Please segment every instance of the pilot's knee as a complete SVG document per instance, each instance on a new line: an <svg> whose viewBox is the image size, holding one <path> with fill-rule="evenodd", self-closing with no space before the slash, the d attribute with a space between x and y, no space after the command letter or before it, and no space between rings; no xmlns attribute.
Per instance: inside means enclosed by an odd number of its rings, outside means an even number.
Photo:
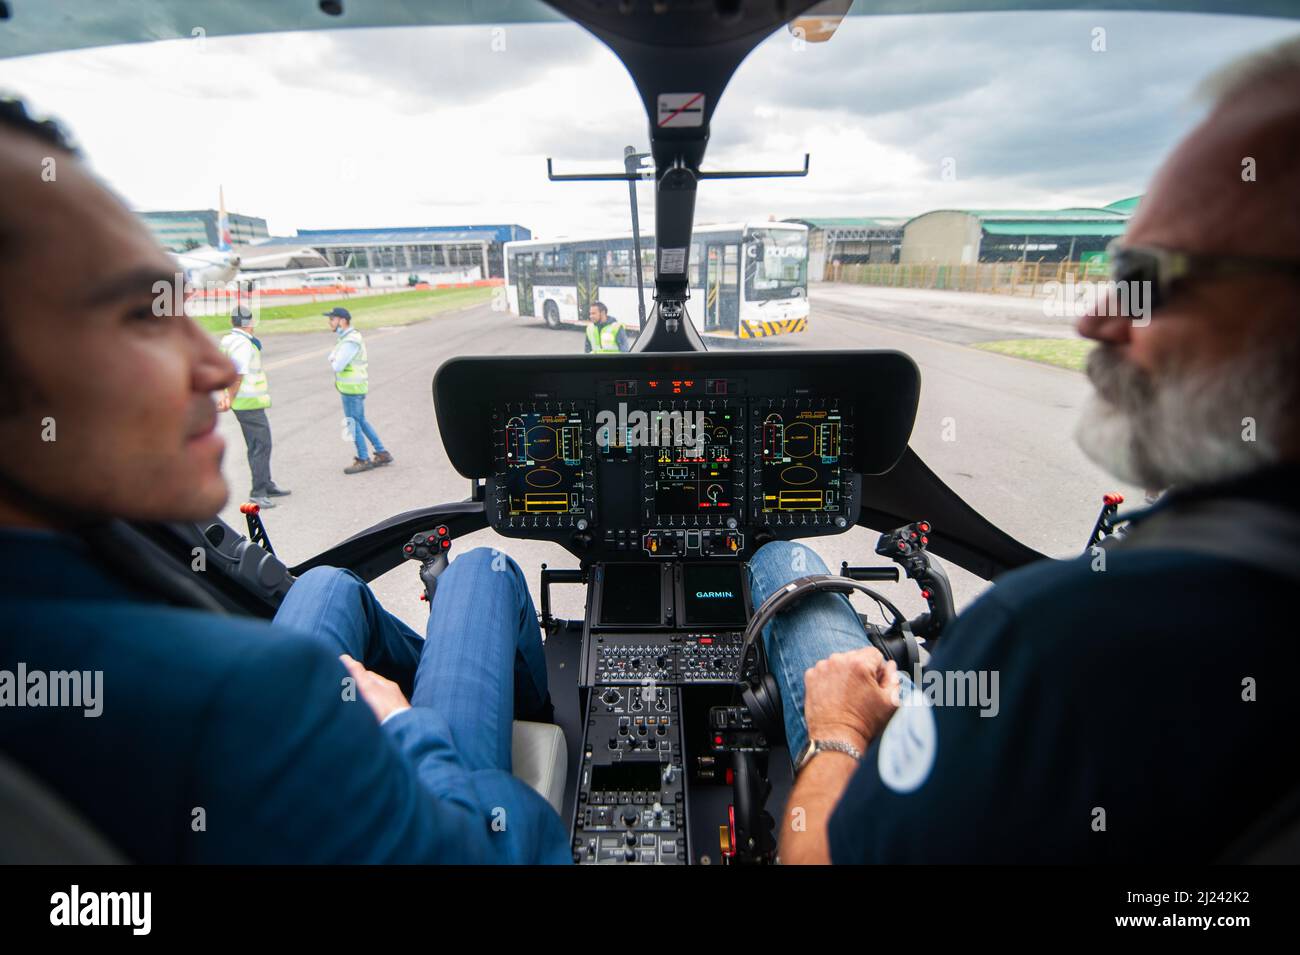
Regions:
<svg viewBox="0 0 1300 955"><path fill-rule="evenodd" d="M750 566L756 582L769 593L788 582L807 575L829 573L825 564L816 552L804 545L796 542L774 540L762 545L750 560Z"/></svg>
<svg viewBox="0 0 1300 955"><path fill-rule="evenodd" d="M504 552L496 548L480 546L466 552L457 558L457 562L466 561L469 567L487 572L502 573L522 579L522 571L514 559Z"/></svg>
<svg viewBox="0 0 1300 955"><path fill-rule="evenodd" d="M316 566L298 576L291 589L298 589L302 591L321 592L330 591L340 588L346 591L356 590L366 585L350 570L332 566Z"/></svg>
<svg viewBox="0 0 1300 955"><path fill-rule="evenodd" d="M513 558L500 549L488 547L477 547L461 556L457 561L471 558L470 567L476 574L486 576L491 584L499 588L500 599L507 599L519 604L526 598L528 591L526 579L522 570Z"/></svg>
<svg viewBox="0 0 1300 955"><path fill-rule="evenodd" d="M314 613L322 606L336 606L360 600L365 585L352 571L332 566L317 566L299 575L292 584L277 611L277 620L297 620L300 613Z"/></svg>

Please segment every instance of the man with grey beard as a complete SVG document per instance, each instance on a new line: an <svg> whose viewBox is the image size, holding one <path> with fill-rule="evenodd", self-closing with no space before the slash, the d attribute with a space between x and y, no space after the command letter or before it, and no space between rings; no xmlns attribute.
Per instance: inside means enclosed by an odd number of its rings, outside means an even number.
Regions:
<svg viewBox="0 0 1300 955"><path fill-rule="evenodd" d="M846 603L834 595L811 598L778 620L765 639L787 708L802 714L809 740L822 743L801 766L780 830L780 858L789 862L975 861L1092 862L1202 862L1239 856L1277 805L1293 803L1300 770L1292 757L1300 700L1289 684L1300 663L1292 597L1300 572L1300 54L1300 38L1230 67L1210 82L1211 111L1164 163L1112 259L1117 282L1142 282L1152 307L1133 317L1096 310L1079 321L1078 331L1098 343L1086 369L1095 390L1077 430L1081 448L1115 477L1165 493L1115 546L1068 561L1044 561L1004 577L950 627L930 664L936 670L1000 674L1000 711L985 720L977 707L925 705L898 675L858 637ZM768 545L753 560L755 602L785 583ZM821 660L796 639L802 614L822 615Z"/></svg>

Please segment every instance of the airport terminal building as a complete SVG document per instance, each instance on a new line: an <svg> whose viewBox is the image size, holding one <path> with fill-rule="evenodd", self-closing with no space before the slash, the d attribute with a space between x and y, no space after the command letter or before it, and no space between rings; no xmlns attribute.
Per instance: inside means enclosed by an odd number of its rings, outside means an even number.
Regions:
<svg viewBox="0 0 1300 955"><path fill-rule="evenodd" d="M471 272L477 269L481 278L503 277L503 247L506 242L531 238L531 230L517 224L483 225L342 229L300 229L294 236L274 238L264 245L277 244L315 249L330 265L351 271L408 273Z"/></svg>
<svg viewBox="0 0 1300 955"><path fill-rule="evenodd" d="M164 248L174 252L183 252L203 246L217 246L219 241L219 213L216 209L198 210L141 212L139 216ZM248 244L269 238L267 223L263 218L228 212L227 217L233 244Z"/></svg>

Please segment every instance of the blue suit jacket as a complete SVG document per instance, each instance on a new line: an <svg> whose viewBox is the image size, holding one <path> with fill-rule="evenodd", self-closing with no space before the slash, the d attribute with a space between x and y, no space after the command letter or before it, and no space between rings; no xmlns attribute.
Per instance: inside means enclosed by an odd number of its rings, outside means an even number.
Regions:
<svg viewBox="0 0 1300 955"><path fill-rule="evenodd" d="M83 709L0 705L0 748L58 791L130 859L139 862L326 862L563 863L571 860L566 829L550 805L527 785L502 771L470 771L460 762L446 725L430 709L412 708L379 726L365 702L343 700L344 670L337 659L303 635L249 619L178 609L149 602L103 571L74 539L48 534L0 530L0 671L95 671L102 671L102 714L87 718Z"/></svg>

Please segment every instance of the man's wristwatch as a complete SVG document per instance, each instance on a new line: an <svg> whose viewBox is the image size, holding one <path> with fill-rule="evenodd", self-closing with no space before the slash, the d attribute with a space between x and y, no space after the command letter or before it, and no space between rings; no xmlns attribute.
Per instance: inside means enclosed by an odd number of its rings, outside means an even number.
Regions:
<svg viewBox="0 0 1300 955"><path fill-rule="evenodd" d="M835 751L847 754L855 760L861 760L862 754L856 747L848 743L837 740L819 740L809 739L796 759L794 768L797 775L814 756L821 751Z"/></svg>

